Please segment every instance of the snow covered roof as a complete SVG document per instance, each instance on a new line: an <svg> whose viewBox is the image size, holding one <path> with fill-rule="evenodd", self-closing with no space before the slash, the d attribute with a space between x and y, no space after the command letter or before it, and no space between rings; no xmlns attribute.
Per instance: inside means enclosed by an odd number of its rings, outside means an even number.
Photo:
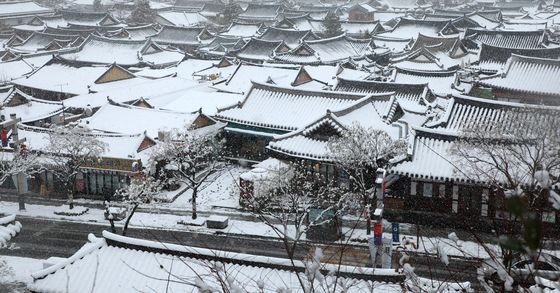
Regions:
<svg viewBox="0 0 560 293"><path fill-rule="evenodd" d="M304 261L295 260L295 266L285 259L251 255L151 241L121 236L104 231L101 238L96 238L92 233L88 237L89 242L68 259L44 270L32 274L34 281L28 287L31 291L43 293L80 292L95 285L95 292L116 292L129 293L141 291L170 292L189 292L199 290L199 286L211 288L221 288L219 280L213 275L217 265L220 270L235 276L236 286L242 286L244 290L251 292L263 290L267 293L277 292L281 287L293 292L303 292L295 272L304 272ZM343 276L356 279L348 292L361 292L369 288L389 292L400 289L398 282L402 276L387 269L375 269L375 275L384 275L395 280L395 284L363 280L362 276L374 276L373 269L343 266L339 268L327 263L320 266L327 271L340 271ZM262 279L263 289L258 288Z"/></svg>
<svg viewBox="0 0 560 293"><path fill-rule="evenodd" d="M240 37L234 37L216 36L211 42L198 48L198 52L204 55L212 56L216 56L223 57L229 52L233 50L237 50L243 47L247 43Z"/></svg>
<svg viewBox="0 0 560 293"><path fill-rule="evenodd" d="M241 19L247 19L270 20L275 20L279 12L283 10L283 8L281 5L273 4L272 5L268 4L256 4L250 3L246 9L238 16Z"/></svg>
<svg viewBox="0 0 560 293"><path fill-rule="evenodd" d="M271 61L276 53L289 51L290 49L284 41L268 41L255 38L251 38L244 46L237 50L230 51L230 54L235 56L242 60L257 62Z"/></svg>
<svg viewBox="0 0 560 293"><path fill-rule="evenodd" d="M86 38L91 34L97 34L97 33L96 29L89 29L67 28L62 28L58 27L58 28L47 26L44 29L43 33L53 34L58 35L69 35L71 36L78 35L84 38L85 39Z"/></svg>
<svg viewBox="0 0 560 293"><path fill-rule="evenodd" d="M136 85L146 81L146 79L136 77L122 68L116 65L106 66L78 66L58 59L54 59L25 78L21 78L13 81L14 85L54 92L62 92L72 95L76 95L122 87ZM112 81L105 82L100 80L104 75L112 69L118 70L127 73Z"/></svg>
<svg viewBox="0 0 560 293"><path fill-rule="evenodd" d="M42 14L50 14L54 11L50 8L44 7L32 1L5 1L0 3L0 18L35 15Z"/></svg>
<svg viewBox="0 0 560 293"><path fill-rule="evenodd" d="M526 99L531 99L531 94L560 97L560 64L560 60L556 59L548 59L533 57L528 57L515 54L512 54L506 63L504 69L497 74L486 79L481 79L479 82L480 85L497 89L511 91L526 94Z"/></svg>
<svg viewBox="0 0 560 293"><path fill-rule="evenodd" d="M401 17L395 27L391 30L380 34L381 36L405 39L416 38L420 33L428 36L442 36L458 34L459 30L452 24L451 20L421 20Z"/></svg>
<svg viewBox="0 0 560 293"><path fill-rule="evenodd" d="M10 48L15 52L20 53L32 53L40 51L54 51L66 48L76 47L80 45L83 40L82 36L76 35L63 35L53 34L38 32L33 32L27 39L20 44L15 45Z"/></svg>
<svg viewBox="0 0 560 293"><path fill-rule="evenodd" d="M404 51L407 47L407 46L411 44L413 40L412 38L408 39L395 38L389 37L384 37L376 35L374 36L373 37L373 42L376 48L380 47L384 47L390 49L393 53L397 54Z"/></svg>
<svg viewBox="0 0 560 293"><path fill-rule="evenodd" d="M478 66L484 73L495 73L505 68L505 64L512 54L551 59L560 59L560 47L546 48L538 48L522 49L498 47L485 44L482 44L480 49Z"/></svg>
<svg viewBox="0 0 560 293"><path fill-rule="evenodd" d="M220 35L228 37L241 37L246 38L255 37L260 35L262 29L262 25L258 24L244 24L246 23L233 22L226 30L220 33Z"/></svg>
<svg viewBox="0 0 560 293"><path fill-rule="evenodd" d="M61 55L62 58L73 61L94 64L111 64L115 63L124 66L134 66L142 64L146 64L157 67L179 63L184 58L184 54L174 51L165 50L150 40L118 40L92 35L90 35L75 52Z"/></svg>
<svg viewBox="0 0 560 293"><path fill-rule="evenodd" d="M284 66L269 64L271 65L263 65L240 63L230 77L224 82L215 84L212 87L220 91L232 93L243 94L249 91L252 85L251 81L266 83L266 82L278 85L289 86L294 80L299 71L299 67L287 65L282 65Z"/></svg>
<svg viewBox="0 0 560 293"><path fill-rule="evenodd" d="M433 100L427 83L406 84L393 82L384 82L364 80L351 80L339 78L335 89L336 91L353 92L365 94L369 94L393 92L400 106L404 108L405 110L420 113L425 113L427 105Z"/></svg>
<svg viewBox="0 0 560 293"><path fill-rule="evenodd" d="M371 39L354 39L343 34L336 37L311 41L304 41L297 47L285 53L279 53L274 56L276 60L289 63L302 64L325 64L334 63L351 58L360 59L367 55L373 54L373 49L371 46Z"/></svg>
<svg viewBox="0 0 560 293"><path fill-rule="evenodd" d="M313 34L308 30L283 29L282 28L268 27L262 34L258 39L269 41L283 41L292 48L298 45L301 41L306 39L309 35Z"/></svg>
<svg viewBox="0 0 560 293"><path fill-rule="evenodd" d="M186 90L175 96L162 97L146 100L152 105L164 109L186 112L193 112L201 110L204 113L212 116L216 114L218 109L240 102L243 98L243 96L238 94L233 94L222 92L208 91L204 91L200 89L193 89L191 90Z"/></svg>
<svg viewBox="0 0 560 293"><path fill-rule="evenodd" d="M62 15L62 17L69 26L88 27L114 27L125 26L110 14L105 12L90 12L70 10L62 10L58 12Z"/></svg>
<svg viewBox="0 0 560 293"><path fill-rule="evenodd" d="M483 43L497 47L514 48L522 48L526 49L533 48L543 48L547 40L545 30L527 31L501 31L478 29L470 28L465 31L465 38L475 43L479 46Z"/></svg>
<svg viewBox="0 0 560 293"><path fill-rule="evenodd" d="M251 88L242 102L223 109L219 109L216 118L222 121L286 132L299 129L325 114L327 110L335 111L347 107L366 95L339 92L319 91L308 91L276 86L253 82Z"/></svg>
<svg viewBox="0 0 560 293"><path fill-rule="evenodd" d="M340 135L349 128L352 124L358 124L365 128L371 128L387 132L391 137L396 138L404 137L406 135L399 126L388 124L387 118L391 114L391 110L394 100L389 92L367 96L337 111L329 111L325 114L309 124L296 131L274 137L267 147L269 149L282 154L300 158L324 161L331 161L328 150L327 141L330 136L326 137L324 133L336 134Z"/></svg>
<svg viewBox="0 0 560 293"><path fill-rule="evenodd" d="M116 102L122 103L134 101L138 100L142 98L147 99L156 99L168 95L181 95L186 91L200 85L196 80L188 80L176 77L167 77L165 78L151 80L147 79L143 79L132 86L121 86L110 89L104 89L96 93L86 93L64 100L65 106L76 108L84 108L88 107L97 108L107 103L107 97Z"/></svg>
<svg viewBox="0 0 560 293"><path fill-rule="evenodd" d="M411 70L407 70L400 68L396 68L393 75L392 80L394 82L408 84L416 84L418 83L423 84L427 84L431 91L439 95L445 95L449 94L453 92L453 85L457 78L455 70L447 71L433 71Z"/></svg>
<svg viewBox="0 0 560 293"><path fill-rule="evenodd" d="M142 160L145 164L149 158L148 151L140 147L142 143L146 138L152 140L143 133L137 134L113 134L97 132L92 132L90 135L94 136L101 141L107 144L107 149L100 155L104 158L113 158L137 160ZM26 138L26 144L31 151L45 151L48 145L48 136L51 129L18 124L18 133L20 138Z"/></svg>
<svg viewBox="0 0 560 293"><path fill-rule="evenodd" d="M205 28L201 27L185 27L167 26L163 26L159 33L151 39L159 44L173 45L180 46L184 45L193 46L200 46L203 41L207 41L211 37Z"/></svg>
<svg viewBox="0 0 560 293"><path fill-rule="evenodd" d="M80 123L94 130L110 133L133 134L146 132L148 136L157 137L159 131L165 130L191 128L196 119L203 115L197 112L191 113L178 112L171 110L164 110L133 106L110 101L96 111L94 115L88 118L80 120ZM207 119L213 120L207 116Z"/></svg>
<svg viewBox="0 0 560 293"><path fill-rule="evenodd" d="M4 62L0 62L0 85L22 77L27 74L31 73L41 67L45 64L52 59L52 55L48 54L49 55L27 56L22 58L18 58L14 60Z"/></svg>
<svg viewBox="0 0 560 293"><path fill-rule="evenodd" d="M11 114L16 114L17 117L22 119L21 123L29 123L45 119L62 113L64 107L62 103L57 101L49 101L41 99L38 99L28 95L16 88L12 88L8 96L2 102L2 109L0 110L0 114L6 117L10 117Z"/></svg>
<svg viewBox="0 0 560 293"><path fill-rule="evenodd" d="M128 27L120 28L116 30L108 32L104 35L110 38L125 39L140 40L144 40L157 34L160 31L152 24L147 25L134 27Z"/></svg>
<svg viewBox="0 0 560 293"><path fill-rule="evenodd" d="M168 11L159 11L157 21L165 25L171 25L183 27L198 26L203 25L209 22L207 18L198 12L178 11L172 10Z"/></svg>

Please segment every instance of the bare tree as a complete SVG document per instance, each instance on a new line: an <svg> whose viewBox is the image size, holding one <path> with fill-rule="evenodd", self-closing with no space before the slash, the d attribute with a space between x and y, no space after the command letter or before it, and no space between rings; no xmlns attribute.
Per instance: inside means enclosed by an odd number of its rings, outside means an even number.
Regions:
<svg viewBox="0 0 560 293"><path fill-rule="evenodd" d="M396 140L392 138L384 131L371 128L365 128L358 124L352 124L342 136L334 137L328 141L328 149L329 155L338 167L342 169L349 177L351 188L359 197L364 207L369 207L366 211L368 219L367 233L369 234L371 230L371 225L369 215L371 212L371 206L375 201L377 196L375 188L372 193L370 188L374 187L374 180L378 168L387 169L390 167L392 159L406 155L407 147L406 142L400 139Z"/></svg>
<svg viewBox="0 0 560 293"><path fill-rule="evenodd" d="M56 126L48 131L47 142L44 159L41 161L45 168L51 170L55 176L64 186L67 194L69 207L71 209L75 208L73 202L76 189L75 180L81 168L89 164L98 160L107 147L105 143L99 140L90 129L68 125L64 127Z"/></svg>
<svg viewBox="0 0 560 293"><path fill-rule="evenodd" d="M213 133L195 133L185 130L173 130L166 140L159 143L155 146L150 159L149 166L150 172L155 173L159 176L169 185L180 183L186 184L192 192L191 202L192 204L192 218L197 219L197 198L198 192L202 185L208 181L210 175L225 168L222 159L223 141Z"/></svg>
<svg viewBox="0 0 560 293"><path fill-rule="evenodd" d="M129 185L116 191L116 196L121 199L122 199L127 208L126 219L122 231L122 235L126 236L130 222L137 209L141 204L150 203L158 200L162 187L162 183L158 180L144 173L141 173L132 179ZM109 210L107 210L112 229L115 233L114 220Z"/></svg>

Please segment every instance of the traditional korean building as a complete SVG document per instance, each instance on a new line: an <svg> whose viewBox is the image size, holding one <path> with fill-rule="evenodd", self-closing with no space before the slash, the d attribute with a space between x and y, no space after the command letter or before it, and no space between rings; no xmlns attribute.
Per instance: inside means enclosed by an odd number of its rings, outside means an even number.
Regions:
<svg viewBox="0 0 560 293"><path fill-rule="evenodd" d="M198 48L204 44L207 44L213 40L213 35L208 32L204 27L186 27L164 26L151 40L160 45L170 46L181 50L188 53L195 53Z"/></svg>
<svg viewBox="0 0 560 293"><path fill-rule="evenodd" d="M130 182L130 178L140 171L143 163L146 164L150 154L146 150L155 145L156 141L145 134L135 134L129 135L94 132L88 135L93 135L99 140L107 144L107 148L101 155L101 159L92 161L84 166L76 178L76 191L80 196L90 198L103 199L114 194L115 191L125 186ZM65 189L50 170L28 179L29 190L50 197L66 197ZM48 142L49 129L29 126L18 125L19 138L26 138L26 144L30 152L45 152Z"/></svg>
<svg viewBox="0 0 560 293"><path fill-rule="evenodd" d="M145 82L146 79L137 77L127 70L115 64L108 66L88 66L81 64L68 61L56 57L26 77L12 81L17 88L30 95L37 98L54 101L58 101L72 96L103 91L113 88L132 86Z"/></svg>
<svg viewBox="0 0 560 293"><path fill-rule="evenodd" d="M211 42L203 46L198 49L197 54L204 58L208 59L221 58L227 55L231 51L239 50L247 43L243 38L239 37L232 37L216 36Z"/></svg>
<svg viewBox="0 0 560 293"><path fill-rule="evenodd" d="M140 40L144 40L157 34L160 30L153 24L148 24L150 25L146 25L134 27L128 27L120 28L116 30L105 33L105 36L109 38L121 39Z"/></svg>
<svg viewBox="0 0 560 293"><path fill-rule="evenodd" d="M144 66L159 68L177 64L182 61L185 55L180 52L165 49L150 39L146 40L119 40L90 35L79 47L70 52L60 56L60 58L83 64L116 64L126 67L146 67Z"/></svg>
<svg viewBox="0 0 560 293"><path fill-rule="evenodd" d="M373 6L369 3L364 3L362 4L356 4L349 8L348 11L348 19L349 21L358 22L363 21L365 22L374 21L374 13L376 10L374 6Z"/></svg>
<svg viewBox="0 0 560 293"><path fill-rule="evenodd" d="M243 23L234 21L226 30L223 31L218 35L226 37L237 37L248 38L257 37L261 34L264 29L263 25L259 23L255 24L250 23L250 24Z"/></svg>
<svg viewBox="0 0 560 293"><path fill-rule="evenodd" d="M479 88L491 88L491 97L499 100L520 102L534 104L560 105L560 78L560 60L556 59L547 59L535 57L529 57L512 54L502 69L494 75L482 78L475 83Z"/></svg>
<svg viewBox="0 0 560 293"><path fill-rule="evenodd" d="M51 15L55 12L50 8L44 7L32 1L6 1L4 2L0 2L0 27L9 28L9 27L23 24L27 22L37 15Z"/></svg>
<svg viewBox="0 0 560 293"><path fill-rule="evenodd" d="M419 34L416 40L406 53L400 56L397 56L391 59L391 64L402 69L432 71L446 71L458 69L462 65L469 64L477 58L476 54L470 55L467 49L462 43L458 36L454 37L432 37Z"/></svg>
<svg viewBox="0 0 560 293"><path fill-rule="evenodd" d="M14 114L19 118L21 118L21 123L29 125L40 126L53 123L59 123L59 115L63 113L64 109L64 105L60 102L56 101L49 101L35 98L27 94L16 88L12 88L6 93L6 97L1 101L0 115L7 119L10 115Z"/></svg>
<svg viewBox="0 0 560 293"><path fill-rule="evenodd" d="M460 31L454 26L451 20L420 20L402 17L392 29L380 34L380 36L405 39L417 38L419 34L436 37L457 35Z"/></svg>
<svg viewBox="0 0 560 293"><path fill-rule="evenodd" d="M240 14L237 19L252 23L265 23L263 22L273 23L277 18L279 13L281 13L284 9L283 5L273 4L256 4L250 3L245 10Z"/></svg>
<svg viewBox="0 0 560 293"><path fill-rule="evenodd" d="M389 191L385 198L385 214L397 219L402 217L413 218L419 222L445 219L449 223L461 226L475 225L480 229L492 229L491 222L510 219L506 210L504 193L497 192L493 185L505 180L497 170L488 170L489 174L475 174L467 167L469 163L453 151L454 145L461 137L461 133L465 128L485 125L498 117L508 117L513 120L523 121L525 113L515 111L520 108L527 109L527 105L455 95L449 100L444 111L430 117L423 127L411 126L410 146L408 157L390 168ZM551 213L547 212L543 217L548 222L556 223L556 213L551 209ZM494 178L492 183L483 178ZM531 119L540 119L537 115ZM548 108L553 111L559 108Z"/></svg>
<svg viewBox="0 0 560 293"><path fill-rule="evenodd" d="M20 56L9 51L0 56L0 74L3 78L0 78L0 85L4 85L16 79L22 78L24 76L31 73L41 67L52 59L52 54L48 53L33 54L24 56Z"/></svg>
<svg viewBox="0 0 560 293"><path fill-rule="evenodd" d="M255 38L251 38L244 46L236 50L230 51L228 55L234 56L242 60L251 62L260 63L272 61L274 57L280 54L290 51L290 47L283 41L268 41Z"/></svg>
<svg viewBox="0 0 560 293"><path fill-rule="evenodd" d="M292 29L285 29L273 27L269 27L257 38L267 41L284 41L290 48L294 48L300 44L304 40L315 40L319 38L309 30L303 30L303 31Z"/></svg>
<svg viewBox="0 0 560 293"><path fill-rule="evenodd" d="M535 57L549 59L560 59L560 47L531 49L498 47L482 43L480 49L478 64L479 65L474 67L478 69L485 74L493 74L505 68L507 60L514 54L524 56Z"/></svg>
<svg viewBox="0 0 560 293"><path fill-rule="evenodd" d="M242 102L225 108L219 109L214 118L227 123L225 132L231 156L238 158L251 159L261 159L265 156L264 151L267 144L275 135L287 133L301 128L309 124L325 114L329 110L335 111L349 106L365 96L361 94L321 91L308 91L253 82L253 86L248 92Z"/></svg>
<svg viewBox="0 0 560 293"><path fill-rule="evenodd" d="M474 29L467 29L465 32L465 38L464 39L465 45L471 49L479 49L482 43L492 46L521 49L534 49L547 47L549 43L546 31L513 31Z"/></svg>
<svg viewBox="0 0 560 293"><path fill-rule="evenodd" d="M78 47L84 40L80 35L62 35L37 32L33 32L28 38L21 42L16 42L8 45L11 51L17 54L27 54L45 51L49 51L53 52L60 51L65 49Z"/></svg>
<svg viewBox="0 0 560 293"><path fill-rule="evenodd" d="M443 96L454 93L457 91L466 93L470 88L470 84L462 84L459 88L459 78L456 70L444 71L429 71L419 70L403 69L397 67L388 78L388 81L407 84L428 84L428 86L433 93ZM468 88L466 90L462 87Z"/></svg>
<svg viewBox="0 0 560 293"><path fill-rule="evenodd" d="M68 10L63 10L59 12L69 28L91 28L98 29L104 31L109 30L113 30L116 28L126 26L122 24L110 14L105 12L88 12Z"/></svg>
<svg viewBox="0 0 560 293"><path fill-rule="evenodd" d="M350 59L362 59L368 56L374 56L377 54L384 54L389 51L386 49L376 49L371 39L356 39L348 37L344 34L339 36L327 39L323 39L312 41L303 41L300 45L293 49L286 52L276 54L274 59L280 62L299 64L331 64Z"/></svg>
<svg viewBox="0 0 560 293"><path fill-rule="evenodd" d="M137 102L137 106L129 105L115 102L109 99L107 103L98 110L90 117L81 120L80 124L86 126L90 129L107 133L133 134L140 133L145 133L151 137L157 137L160 131L169 131L172 129L187 129L193 132L204 128L204 132L211 131L216 132L225 125L204 114L199 112L189 113L151 108L148 102L144 100L142 104Z"/></svg>
<svg viewBox="0 0 560 293"><path fill-rule="evenodd" d="M156 22L162 25L173 26L185 27L198 26L203 26L211 22L197 10L195 11L173 10L163 10L158 12L156 18Z"/></svg>

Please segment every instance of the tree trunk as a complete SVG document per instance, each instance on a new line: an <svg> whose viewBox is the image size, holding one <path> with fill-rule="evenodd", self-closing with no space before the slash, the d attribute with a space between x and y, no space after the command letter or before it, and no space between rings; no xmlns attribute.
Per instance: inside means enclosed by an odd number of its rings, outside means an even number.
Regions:
<svg viewBox="0 0 560 293"><path fill-rule="evenodd" d="M196 203L197 195L198 188L196 187L197 188L193 188L192 199L191 201L192 205L192 218L193 220L197 219L197 207Z"/></svg>
<svg viewBox="0 0 560 293"><path fill-rule="evenodd" d="M130 213L127 218L123 228L122 235L125 236L126 236L127 230L128 230L128 226L132 217L134 214L139 205L140 204L135 204L132 209Z"/></svg>
<svg viewBox="0 0 560 293"><path fill-rule="evenodd" d="M67 189L68 195L67 193L68 199L69 209L73 209L74 207L74 205L73 201L74 197L73 181L70 181L69 185Z"/></svg>

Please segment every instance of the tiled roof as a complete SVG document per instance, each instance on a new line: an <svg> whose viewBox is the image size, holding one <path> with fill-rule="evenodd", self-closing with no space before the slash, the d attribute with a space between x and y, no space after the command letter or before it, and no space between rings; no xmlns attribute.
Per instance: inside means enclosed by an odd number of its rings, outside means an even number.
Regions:
<svg viewBox="0 0 560 293"><path fill-rule="evenodd" d="M303 40L311 33L310 31L290 29L284 29L271 27L266 29L264 33L258 38L260 39L270 41L283 41L289 46L293 48L299 44Z"/></svg>
<svg viewBox="0 0 560 293"><path fill-rule="evenodd" d="M335 91L352 92L366 94L393 92L396 99L406 110L417 112L418 111L422 112L425 111L425 105L429 103L431 98L427 83L423 84L406 84L391 82L384 82L364 80L350 80L339 78Z"/></svg>
<svg viewBox="0 0 560 293"><path fill-rule="evenodd" d="M256 127L264 128L281 131L292 131L300 128L320 117L328 110L335 111L346 107L352 104L357 100L364 97L366 95L339 92L319 91L307 91L281 87L253 82L253 86L246 96L243 102L224 109L219 109L216 118L220 120Z"/></svg>
<svg viewBox="0 0 560 293"><path fill-rule="evenodd" d="M272 60L274 54L278 48L282 46L286 46L283 41L269 41L251 38L243 47L237 50L232 51L229 53L241 59L252 61L268 61Z"/></svg>
<svg viewBox="0 0 560 293"><path fill-rule="evenodd" d="M152 40L160 44L179 45L186 45L197 46L201 44L200 35L204 33L205 29L201 27L185 27L167 26L163 26L159 33L152 38Z"/></svg>
<svg viewBox="0 0 560 293"><path fill-rule="evenodd" d="M68 259L44 270L32 274L34 282L27 287L32 291L43 293L81 292L85 289L96 292L120 292L124 293L143 292L197 292L203 284L211 288L222 288L225 278L220 272L220 277L215 275L216 270L234 277L234 288L239 286L248 292L276 292L283 289L293 292L304 292L295 273L303 273L306 263L296 259L294 265L287 259L259 256L180 245L120 236L104 231L101 238L96 238L92 233L88 237L89 242ZM321 264L323 270L340 272L340 281L346 283L345 276L353 279L348 292L353 293L366 291L370 288L389 292L400 289L399 281L403 279L401 275L390 270L376 269L374 274L371 268L354 268L347 266L336 267L328 264ZM384 274L385 279L394 280L395 284L370 281L373 275ZM265 288L258 287L261 282ZM95 290L90 290L93 283Z"/></svg>
<svg viewBox="0 0 560 293"><path fill-rule="evenodd" d="M0 18L8 17L12 17L26 15L31 16L29 15L46 14L53 13L53 10L51 8L43 7L32 1L8 1L4 2L0 2Z"/></svg>
<svg viewBox="0 0 560 293"><path fill-rule="evenodd" d="M183 54L178 52L165 50L150 40L118 40L90 35L75 52L63 55L60 57L72 61L95 64L110 64L115 63L125 66L129 66L143 64L148 64L156 66L160 66L174 64L179 62L184 58Z"/></svg>
<svg viewBox="0 0 560 293"><path fill-rule="evenodd" d="M328 153L327 142L326 138L317 138L313 137L314 131L326 126L334 129L336 133L341 134L354 124L358 124L365 128L371 128L384 131L394 138L398 138L402 135L404 135L398 126L393 126L387 123L394 101L390 93L385 92L367 96L338 111L329 111L317 120L296 131L287 134L276 136L269 144L267 148L279 153L301 158L325 161L330 161L331 159Z"/></svg>
<svg viewBox="0 0 560 293"><path fill-rule="evenodd" d="M13 46L12 49L17 52L26 53L32 53L47 50L55 50L72 47L76 47L80 45L81 41L83 41L82 37L78 35L64 35L52 34L37 32L33 32L24 42L16 46ZM51 49L48 48L52 47Z"/></svg>
<svg viewBox="0 0 560 293"><path fill-rule="evenodd" d="M392 79L393 82L409 84L414 84L418 83L423 84L428 83L428 86L434 93L444 95L450 94L452 91L452 86L456 79L456 71L430 71L412 70L408 70L397 68L394 72Z"/></svg>
<svg viewBox="0 0 560 293"><path fill-rule="evenodd" d="M286 53L280 53L275 56L275 59L290 63L306 64L321 63L326 64L333 63L351 58L362 58L366 55L372 54L371 41L370 39L356 39L347 37L344 34L340 36L331 38L312 41L305 41L299 46Z"/></svg>
<svg viewBox="0 0 560 293"><path fill-rule="evenodd" d="M533 48L543 48L546 41L546 35L545 31L499 31L468 28L465 33L465 38L474 42L479 46L483 43L494 46L509 48L522 48L526 49Z"/></svg>
<svg viewBox="0 0 560 293"><path fill-rule="evenodd" d="M498 47L485 44L482 44L479 55L479 67L483 72L490 73L495 73L498 71L503 69L508 59L514 54L525 56L553 59L560 59L560 47L550 48L541 48L521 49Z"/></svg>
<svg viewBox="0 0 560 293"><path fill-rule="evenodd" d="M233 22L225 31L220 33L220 35L231 37L246 37L244 38L255 37L259 35L260 35L261 25L259 24L246 24L237 22Z"/></svg>
<svg viewBox="0 0 560 293"><path fill-rule="evenodd" d="M560 64L560 60L556 59L548 59L533 57L528 57L512 54L510 58L507 62L503 71L498 72L498 74L489 78L480 80L479 84L483 86L491 87L495 89L500 89L513 91L528 94L526 98L530 99L530 94L547 95L560 97Z"/></svg>
<svg viewBox="0 0 560 293"><path fill-rule="evenodd" d="M457 28L453 26L452 22L449 20L433 21L435 20L420 20L407 18L403 17L398 22L394 28L390 31L380 34L381 36L385 36L405 39L416 38L420 33L431 36L440 36L456 34L459 32Z"/></svg>

